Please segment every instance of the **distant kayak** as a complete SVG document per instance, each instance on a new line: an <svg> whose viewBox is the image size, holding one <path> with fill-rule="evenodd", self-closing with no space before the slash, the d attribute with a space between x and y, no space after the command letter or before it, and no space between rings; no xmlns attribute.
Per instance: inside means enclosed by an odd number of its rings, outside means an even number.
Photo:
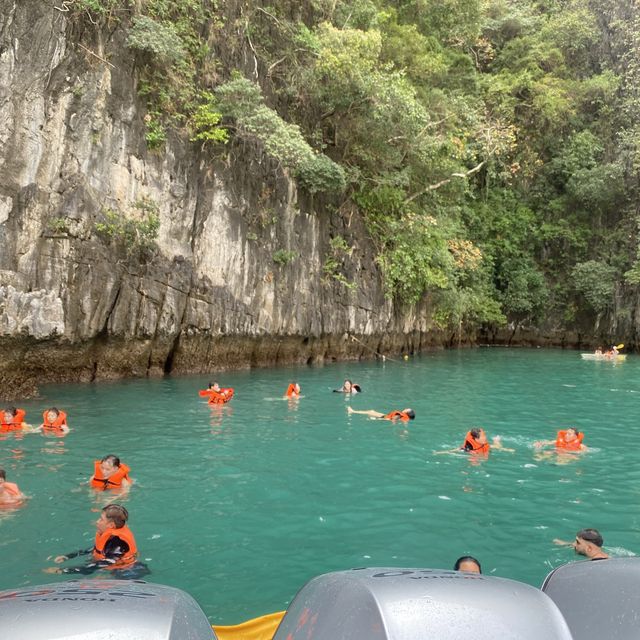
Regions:
<svg viewBox="0 0 640 640"><path fill-rule="evenodd" d="M627 354L607 355L603 354L587 353L581 353L581 358L587 360L592 360L615 361L623 361L627 359Z"/></svg>

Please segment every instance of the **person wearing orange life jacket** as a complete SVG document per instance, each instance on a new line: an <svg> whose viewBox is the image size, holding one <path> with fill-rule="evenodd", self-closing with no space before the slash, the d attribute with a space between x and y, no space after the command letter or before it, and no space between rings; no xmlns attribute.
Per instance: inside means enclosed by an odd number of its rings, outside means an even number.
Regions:
<svg viewBox="0 0 640 640"><path fill-rule="evenodd" d="M90 479L90 483L92 487L99 490L116 489L125 488L130 486L131 480L128 475L130 469L126 464L122 463L118 457L112 454L108 454L99 461L94 461L94 474Z"/></svg>
<svg viewBox="0 0 640 640"><path fill-rule="evenodd" d="M88 575L100 569L110 571L110 577L119 578L137 578L149 573L148 567L137 561L138 550L134 535L126 524L130 516L126 508L117 504L109 504L102 509L100 517L96 522L96 531L94 547L54 557L54 562L59 564L76 557L92 554L92 560L86 565L65 568L51 567L43 571L47 573L66 574L79 574Z"/></svg>
<svg viewBox="0 0 640 640"><path fill-rule="evenodd" d="M475 455L484 456L488 456L491 447L509 452L513 452L515 450L503 447L500 436L495 436L491 444L489 442L484 429L478 427L474 427L467 432L463 445L456 449L433 452L437 454L466 452Z"/></svg>
<svg viewBox="0 0 640 640"><path fill-rule="evenodd" d="M558 452L576 452L589 450L583 443L584 434L578 431L578 429L574 427L570 427L564 430L559 430L555 440L539 441L533 444L537 448L542 448L553 444Z"/></svg>
<svg viewBox="0 0 640 640"><path fill-rule="evenodd" d="M289 384L286 393L286 397L290 399L295 399L301 397L300 393L301 391L300 385L296 382Z"/></svg>
<svg viewBox="0 0 640 640"><path fill-rule="evenodd" d="M460 449L473 454L488 455L490 450L490 446L484 429L478 428L473 428L466 434L464 442Z"/></svg>
<svg viewBox="0 0 640 640"><path fill-rule="evenodd" d="M234 394L234 388L221 388L218 382L214 381L215 382L210 382L207 389L198 391L201 397L207 397L209 404L223 404L231 400Z"/></svg>
<svg viewBox="0 0 640 640"><path fill-rule="evenodd" d="M0 432L5 432L21 430L25 426L24 421L26 414L25 410L12 407L5 409L0 416L1 420L0 425Z"/></svg>
<svg viewBox="0 0 640 640"><path fill-rule="evenodd" d="M6 481L6 472L4 469L0 469L0 506L5 506L16 505L22 502L25 498L25 497L20 490L17 484Z"/></svg>
<svg viewBox="0 0 640 640"><path fill-rule="evenodd" d="M60 435L70 432L66 421L67 416L65 412L60 410L55 407L52 407L44 411L43 416L43 422L39 429L44 433Z"/></svg>
<svg viewBox="0 0 640 640"><path fill-rule="evenodd" d="M371 419L389 420L391 421L400 420L404 422L415 419L415 413L413 409L409 408L404 409L401 411L395 410L386 414L373 410L354 410L351 406L347 406L347 412L349 415L354 414L359 414L366 415Z"/></svg>

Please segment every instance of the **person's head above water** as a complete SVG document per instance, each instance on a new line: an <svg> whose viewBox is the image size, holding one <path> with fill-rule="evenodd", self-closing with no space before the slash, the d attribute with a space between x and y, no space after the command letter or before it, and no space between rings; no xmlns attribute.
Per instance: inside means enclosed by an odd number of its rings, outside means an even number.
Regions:
<svg viewBox="0 0 640 640"><path fill-rule="evenodd" d="M214 381L209 383L208 388L213 390L216 391L220 391L220 387L218 382L216 381Z"/></svg>
<svg viewBox="0 0 640 640"><path fill-rule="evenodd" d="M575 427L569 427L565 430L563 438L564 437L565 442L570 442L578 438L579 437L579 433L577 428Z"/></svg>
<svg viewBox="0 0 640 640"><path fill-rule="evenodd" d="M103 533L110 528L122 528L126 523L129 517L127 509L121 505L115 504L109 504L102 509L100 517L96 522L96 526L99 533Z"/></svg>
<svg viewBox="0 0 640 640"><path fill-rule="evenodd" d="M470 430L469 433L474 440L479 443L483 444L487 442L487 437L484 429L479 427L475 427Z"/></svg>
<svg viewBox="0 0 640 640"><path fill-rule="evenodd" d="M460 571L472 573L482 574L480 562L472 556L462 556L456 560L454 567L454 571Z"/></svg>
<svg viewBox="0 0 640 640"><path fill-rule="evenodd" d="M343 391L347 392L351 392L352 388L352 382L348 379L344 381L342 388Z"/></svg>
<svg viewBox="0 0 640 640"><path fill-rule="evenodd" d="M402 414L403 413L408 416L411 420L415 419L415 413L413 409L409 408L406 408L402 410Z"/></svg>
<svg viewBox="0 0 640 640"><path fill-rule="evenodd" d="M119 468L121 463L119 457L111 454L105 456L101 459L100 466L102 472L104 477L108 477L114 473Z"/></svg>
<svg viewBox="0 0 640 640"><path fill-rule="evenodd" d="M50 407L52 408L47 409L47 419L52 422L56 420L56 419L60 414L60 413L59 409L55 407Z"/></svg>
<svg viewBox="0 0 640 640"><path fill-rule="evenodd" d="M608 557L602 549L603 544L603 540L602 536L597 529L591 528L586 528L577 532L574 544L575 553L592 559L595 558L603 558Z"/></svg>

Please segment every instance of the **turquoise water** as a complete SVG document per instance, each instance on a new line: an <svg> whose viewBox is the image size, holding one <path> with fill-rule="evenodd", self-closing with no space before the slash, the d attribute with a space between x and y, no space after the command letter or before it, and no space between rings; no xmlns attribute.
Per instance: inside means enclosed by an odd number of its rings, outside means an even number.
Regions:
<svg viewBox="0 0 640 640"><path fill-rule="evenodd" d="M575 351L480 349L434 353L403 362L334 364L327 366L232 372L218 376L222 385L235 387L236 395L227 406L210 408L196 393L209 380L205 376L44 387L40 399L23 403L29 422L39 424L43 408L54 404L67 411L72 432L65 439L10 435L0 442L0 464L31 498L21 510L0 513L0 589L73 578L41 573L49 556L92 545L97 512L107 500L84 485L93 470L93 460L113 452L131 467L136 484L124 499L141 554L152 570L149 580L184 588L198 600L213 624L229 624L286 607L298 589L310 578L324 572L362 566L450 567L458 556L468 553L480 558L484 572L539 585L549 569L573 558L573 551L553 546L553 537L571 540L578 528L593 526L602 530L606 546L617 555L640 549L640 466L636 463L640 396L640 359L631 355L625 363L582 361ZM558 427L578 425L591 451L565 465L557 457L536 461L533 441L554 438ZM466 455L434 455L433 451L456 447L472 425L484 425L490 438L498 434L515 453L494 451L486 462L475 464ZM345 413L347 407L388 411L412 406L418 417L407 426ZM330 392L348 377L361 384L365 393L350 398ZM280 398L293 378L300 382L304 398L291 402Z"/></svg>

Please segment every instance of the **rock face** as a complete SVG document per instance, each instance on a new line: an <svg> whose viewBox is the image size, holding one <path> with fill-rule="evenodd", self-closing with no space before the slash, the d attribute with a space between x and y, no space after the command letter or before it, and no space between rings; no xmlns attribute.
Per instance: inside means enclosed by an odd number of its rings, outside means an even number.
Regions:
<svg viewBox="0 0 640 640"><path fill-rule="evenodd" d="M256 150L233 145L217 158L183 140L170 140L161 154L146 150L143 108L137 97L134 60L116 34L108 43L96 31L92 49L73 43L63 3L46 3L41 0L0 0L0 359L0 393L9 398L32 391L36 382L87 380L168 372L205 372L220 368L360 357L443 344L447 338L431 330L427 308L402 312L385 299L380 276L358 217L328 212L313 200L301 198L287 174ZM125 220L140 218L141 203L153 203L160 222L155 245L135 252L99 230L107 211ZM335 236L342 236L350 248L339 257L340 280L323 268Z"/></svg>

